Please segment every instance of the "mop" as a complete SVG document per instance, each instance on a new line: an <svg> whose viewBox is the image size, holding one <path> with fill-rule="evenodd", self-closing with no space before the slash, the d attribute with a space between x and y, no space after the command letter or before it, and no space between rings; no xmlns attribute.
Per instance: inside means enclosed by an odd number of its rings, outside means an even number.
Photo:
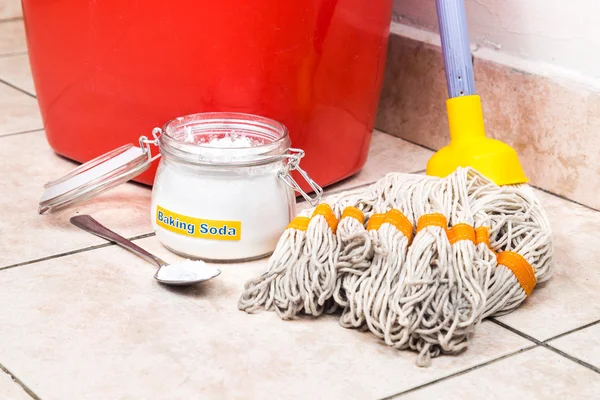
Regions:
<svg viewBox="0 0 600 400"><path fill-rule="evenodd" d="M474 79L462 0L437 0L438 12L450 99L447 103L451 143L436 153L427 165L427 176L388 174L369 189L330 197L315 209L304 211L286 230L268 264L268 271L247 284L239 303L240 310L254 312L261 308L276 310L282 319L292 318L303 312L315 316L341 308L340 325L370 331L389 345L399 349L409 348L419 352L417 365L428 366L431 358L443 354L455 354L465 349L482 318L511 312L531 294L536 283L549 279L553 265L553 244L547 217L524 176L516 154L509 146L485 136L481 103L474 90Z"/></svg>
<svg viewBox="0 0 600 400"><path fill-rule="evenodd" d="M511 268L496 267L498 254L508 253L520 254L540 277L546 276L552 264L551 242L546 220L539 206L527 191L514 187L499 187L470 168L460 168L445 179L416 175L388 174L370 189L332 196L327 201L334 213L342 216L335 233L339 246L332 254L331 261L335 266L335 286L329 278L326 290L307 289L303 295L298 294L299 279L294 278L307 264L298 253L306 255L306 236L301 236L312 222L320 219L317 209L305 210L300 217L302 224L293 222L281 238L269 264L269 271L246 285L246 291L240 300L240 309L253 312L261 308L279 310L272 305L282 304L289 308L277 313L286 320L303 312L316 316L311 307L337 306L343 309L340 319L342 326L369 330L389 345L399 349L410 348L419 352L418 365L427 366L431 358L442 354L454 354L464 350L477 325L486 314L488 296L497 309L509 310L515 303L506 299L521 288L521 283ZM333 297L319 303L319 295L333 288ZM531 235L522 234L536 226ZM521 195L511 195L514 190L521 190ZM413 242L414 221L418 221ZM322 268L320 273L327 273L328 268ZM340 229L346 225L346 233ZM311 303L306 307L307 297Z"/></svg>

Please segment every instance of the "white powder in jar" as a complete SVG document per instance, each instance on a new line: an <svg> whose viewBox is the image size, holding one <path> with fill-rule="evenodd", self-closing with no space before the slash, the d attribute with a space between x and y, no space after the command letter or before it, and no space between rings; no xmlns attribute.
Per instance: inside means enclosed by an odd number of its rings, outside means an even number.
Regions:
<svg viewBox="0 0 600 400"><path fill-rule="evenodd" d="M260 166L234 166L220 167L181 163L163 155L156 176L153 190L151 216L158 239L168 248L175 252L189 257L212 260L241 260L265 256L273 251L280 236L295 213L295 195L277 175L283 165L283 160ZM217 154L219 160L228 160L228 149L250 148L261 143L239 134L232 134L211 138L201 145L211 148L212 153L217 149L224 149Z"/></svg>
<svg viewBox="0 0 600 400"><path fill-rule="evenodd" d="M229 134L222 137L217 137L211 138L206 145L209 147L222 148L246 148L252 147L255 145L253 140L245 136L241 136Z"/></svg>

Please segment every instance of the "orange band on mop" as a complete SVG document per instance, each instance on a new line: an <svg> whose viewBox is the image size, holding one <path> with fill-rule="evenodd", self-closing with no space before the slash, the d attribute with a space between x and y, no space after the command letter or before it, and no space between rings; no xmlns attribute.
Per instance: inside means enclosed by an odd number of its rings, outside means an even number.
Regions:
<svg viewBox="0 0 600 400"><path fill-rule="evenodd" d="M472 226L465 223L460 223L447 230L447 234L450 244L454 244L462 240L469 240L474 243L475 243L476 236L474 228Z"/></svg>
<svg viewBox="0 0 600 400"><path fill-rule="evenodd" d="M386 214L373 214L369 219L367 225L367 230L376 230L380 228L384 221L386 216Z"/></svg>
<svg viewBox="0 0 600 400"><path fill-rule="evenodd" d="M493 251L493 250L490 243L489 234L489 230L486 226L481 226L475 229L475 244L485 243L490 250Z"/></svg>
<svg viewBox="0 0 600 400"><path fill-rule="evenodd" d="M322 203L317 206L313 213L312 217L319 215L323 216L331 230L335 234L337 227L338 221L333 211L329 205L325 203Z"/></svg>
<svg viewBox="0 0 600 400"><path fill-rule="evenodd" d="M349 206L344 209L341 218L342 219L349 217L349 218L353 218L357 220L362 224L364 224L364 215L362 211L355 207Z"/></svg>
<svg viewBox="0 0 600 400"><path fill-rule="evenodd" d="M403 233L410 243L412 241L413 233L413 227L411 223L408 219L403 213L396 209L391 209L385 216L384 223L388 223L392 225L397 228L399 232Z"/></svg>
<svg viewBox="0 0 600 400"><path fill-rule="evenodd" d="M287 227L286 229L294 229L302 231L306 231L308 227L310 219L307 217L301 216L297 216L299 217L294 218Z"/></svg>
<svg viewBox="0 0 600 400"><path fill-rule="evenodd" d="M533 290L537 282L534 269L521 255L515 252L507 251L497 253L497 263L503 265L510 269L516 277L527 296L529 296Z"/></svg>
<svg viewBox="0 0 600 400"><path fill-rule="evenodd" d="M420 217L417 224L417 232L418 232L427 227L431 226L435 226L440 227L447 230L447 220L445 216L436 212L435 214L427 214Z"/></svg>

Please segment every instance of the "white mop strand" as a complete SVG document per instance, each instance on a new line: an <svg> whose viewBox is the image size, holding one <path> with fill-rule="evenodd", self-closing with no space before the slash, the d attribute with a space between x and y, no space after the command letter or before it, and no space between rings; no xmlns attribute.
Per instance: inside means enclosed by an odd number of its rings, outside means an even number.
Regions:
<svg viewBox="0 0 600 400"><path fill-rule="evenodd" d="M394 185L394 189L388 197L388 208L390 208L382 225L375 231L380 251L375 254L369 279L363 289L363 307L365 314L365 319L370 331L382 339L389 345L401 349L407 347L409 338L405 329L399 322L399 317L393 305L393 296L397 289L400 282L401 271L414 233L414 222L412 218L411 195L415 192L410 189L406 181ZM410 184L412 186L416 180L412 180Z"/></svg>
<svg viewBox="0 0 600 400"><path fill-rule="evenodd" d="M447 234L448 220L454 210L454 218L463 213L462 219L469 219L467 204L461 204L459 183L454 175L445 180L441 180L427 190L422 190L423 198L415 197L413 208L419 218L418 229L414 241L409 250L403 272L403 278L396 294L396 303L399 308L400 323L404 325L411 336L410 347L420 352L416 364L423 366L428 365L432 356L437 356L440 352L452 354L463 350L467 345L467 340L482 316L485 301L484 294L478 284L479 279L477 272L473 267L474 246L460 239L457 244L451 244Z"/></svg>
<svg viewBox="0 0 600 400"><path fill-rule="evenodd" d="M476 248L475 241L474 219L468 196L468 179L464 170L460 169L447 178L449 187L452 192L451 198L452 204L449 219L449 229L447 233L451 244L451 255L452 267L449 271L449 278L454 281L454 285L450 285L452 296L456 296L450 302L460 309L460 320L453 331L449 330L445 337L439 336L440 344L444 352L457 352L462 346L466 347L466 342L468 338L482 319L486 301L485 286L481 286L485 281L485 277L490 275L490 266L482 270L475 267ZM460 338L456 340L453 335ZM451 345L452 341L456 345Z"/></svg>
<svg viewBox="0 0 600 400"><path fill-rule="evenodd" d="M339 252L339 241L335 234L337 227L339 215L336 216L332 208L322 203L315 210L308 227L304 250L304 257L299 261L306 261L293 264L290 270L300 284L300 294L304 301L304 312L309 315L318 316L324 311L326 302L332 297L337 276L335 266Z"/></svg>
<svg viewBox="0 0 600 400"><path fill-rule="evenodd" d="M279 240L275 251L268 262L268 272L248 282L238 304L239 309L251 313L263 308L267 310L274 309L282 319L291 319L303 312L310 315L317 316L324 312L333 312L338 306L331 299L336 288L337 274L336 265L339 254L340 244L334 230L342 208L349 204L364 206L367 202L363 193L356 190L331 196L326 200L334 204L333 208L329 208L323 203L315 208L303 211L290 225Z"/></svg>
<svg viewBox="0 0 600 400"><path fill-rule="evenodd" d="M367 283L372 273L373 260L382 249L378 245L377 229L383 220L384 216L377 204L373 207L375 212L370 215L368 226L353 238L355 242L350 244L344 250L344 255L356 252L369 255L360 263L346 268L346 258L341 258L338 263L340 268L344 266L344 272L340 274L341 285L344 289L346 301L344 309L340 318L340 325L347 328L356 328L363 329L365 322L365 314L362 289ZM376 227L372 226L374 221L378 221ZM360 247L355 246L359 243Z"/></svg>
<svg viewBox="0 0 600 400"><path fill-rule="evenodd" d="M336 209L341 210L342 216L338 225L337 234L340 246L340 251L337 258L334 262L337 276L333 293L333 300L342 308L346 307L348 302L348 289L368 266L372 257L373 250L370 238L364 226L365 218L369 218L373 211L373 205L380 195L374 190L377 184L360 192L354 191L358 196L341 197L333 199Z"/></svg>
<svg viewBox="0 0 600 400"><path fill-rule="evenodd" d="M244 285L245 290L241 296L238 304L238 308L249 313L255 312L262 308L269 310L274 308L281 317L285 319L294 317L302 308L301 298L298 293L298 287L290 285L290 269L303 255L306 235L306 231L301 226L297 225L293 227L288 227L279 240L275 250L267 264L267 271L260 276L251 280ZM294 221L300 221L312 213L308 209L290 224L294 226Z"/></svg>
<svg viewBox="0 0 600 400"><path fill-rule="evenodd" d="M339 281L344 294L339 303L345 307L340 320L342 326L348 328L369 329L392 346L397 340L398 331L397 317L389 308L389 298L393 286L397 284L399 273L408 245L407 235L412 237L412 222L403 213L412 215L405 199L412 182L430 178L425 176L405 174L388 174L372 187L377 200L370 213L364 215L368 218L367 228L357 226L354 242L343 248L339 261ZM397 225L402 227L401 221L404 223L404 233L399 232ZM356 254L353 258L344 255Z"/></svg>
<svg viewBox="0 0 600 400"><path fill-rule="evenodd" d="M415 182L430 180L428 176L397 174L388 174L375 189L379 194L379 201L374 205L375 210L368 222L368 232L373 248L371 264L366 261L359 277L353 276L354 280L347 290L350 294L348 302L340 320L342 327L368 329L391 346L406 348L409 339L398 322L398 316L391 306L391 297L399 282L400 273L413 233L414 223L410 206L411 189Z"/></svg>
<svg viewBox="0 0 600 400"><path fill-rule="evenodd" d="M357 305L355 301L355 294L356 286L365 279L369 272L376 248L373 241L373 234L366 229L365 220L373 222L372 216L376 213L376 205L385 201L386 195L392 184L386 176L378 181L368 189L369 204L359 204L358 207L362 213L363 220L359 222L356 218L343 218L340 222L338 234L342 243L341 253L337 263L338 277L334 298L344 309L340 321L341 325L348 328L354 327L361 328L365 320L361 312L357 312ZM381 214L374 219L381 218Z"/></svg>
<svg viewBox="0 0 600 400"><path fill-rule="evenodd" d="M366 230L363 222L355 218L349 217L342 219L338 226L338 237L340 241L340 255L336 265L337 275L336 285L333 296L334 299L339 306L343 308L348 306L348 294L358 278L369 268L373 255L373 248L371 239Z"/></svg>

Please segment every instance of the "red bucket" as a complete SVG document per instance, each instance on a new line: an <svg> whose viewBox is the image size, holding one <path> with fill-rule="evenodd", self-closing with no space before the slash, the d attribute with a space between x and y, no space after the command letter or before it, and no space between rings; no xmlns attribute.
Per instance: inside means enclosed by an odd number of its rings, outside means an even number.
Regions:
<svg viewBox="0 0 600 400"><path fill-rule="evenodd" d="M280 121L288 127L293 145L307 151L303 166L319 184L325 186L356 173L366 160L383 77L392 4L391 0L323 0L301 1L261 0L169 0L124 1L58 0L48 1L22 0L31 66L48 140L54 151L81 163L127 143L137 143L139 135L149 135L152 129L177 116L208 111L243 112L265 116ZM152 183L156 169L152 168L136 179L147 184Z"/></svg>

